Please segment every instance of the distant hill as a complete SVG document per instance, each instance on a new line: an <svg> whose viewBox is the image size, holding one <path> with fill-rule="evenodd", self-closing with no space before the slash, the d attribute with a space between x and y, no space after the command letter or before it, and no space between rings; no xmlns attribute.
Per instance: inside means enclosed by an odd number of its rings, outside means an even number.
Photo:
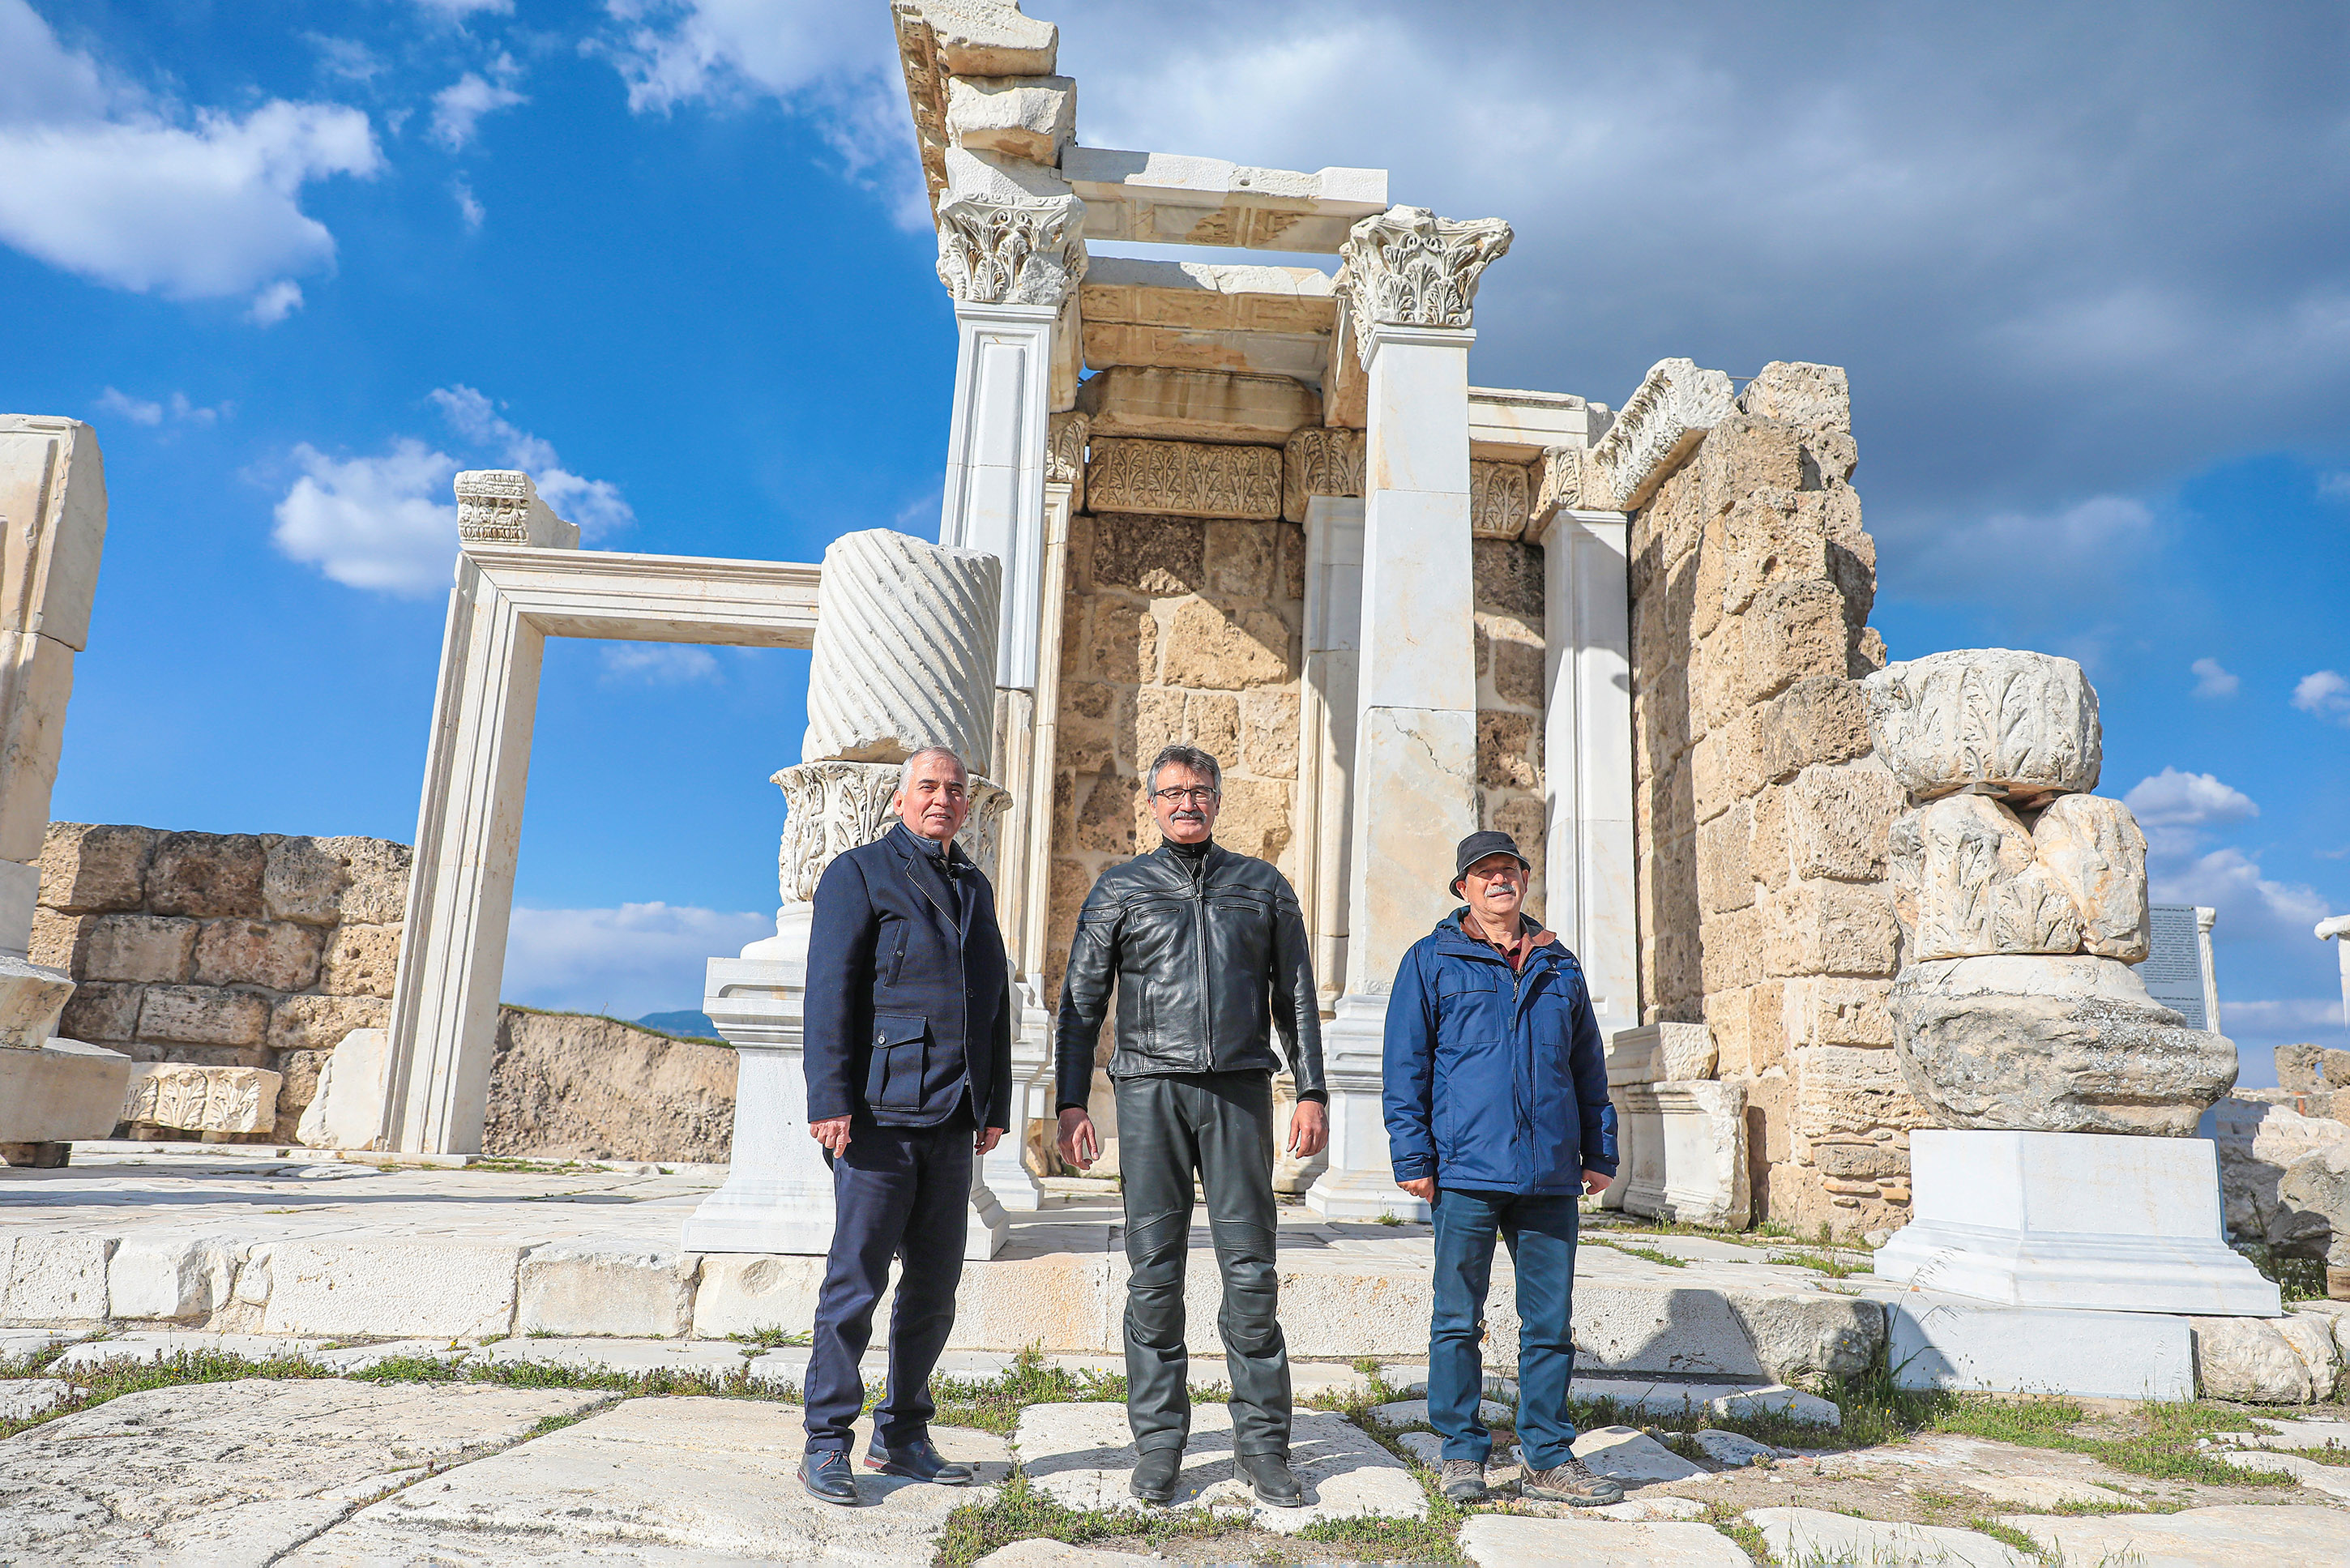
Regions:
<svg viewBox="0 0 2350 1568"><path fill-rule="evenodd" d="M703 1012L688 1010L665 1012L644 1015L634 1021L641 1026L672 1035L714 1041L722 1038L712 1020Z"/></svg>

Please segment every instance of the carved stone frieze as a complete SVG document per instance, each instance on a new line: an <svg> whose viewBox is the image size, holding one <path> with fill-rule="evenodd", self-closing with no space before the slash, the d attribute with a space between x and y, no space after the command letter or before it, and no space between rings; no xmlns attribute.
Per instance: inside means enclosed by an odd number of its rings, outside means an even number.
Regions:
<svg viewBox="0 0 2350 1568"><path fill-rule="evenodd" d="M1363 494L1365 439L1362 431L1320 426L1305 426L1295 431L1288 440L1283 454L1283 516L1292 523L1303 523L1308 499L1314 495L1359 497Z"/></svg>
<svg viewBox="0 0 2350 1568"><path fill-rule="evenodd" d="M1367 329L1378 326L1466 327L1471 325L1473 300L1482 269L1509 250L1513 232L1504 220L1449 221L1422 207L1399 206L1357 221L1340 250L1344 264L1337 277L1356 329L1357 352L1367 356Z"/></svg>
<svg viewBox="0 0 2350 1568"><path fill-rule="evenodd" d="M1082 412L1055 413L1049 417L1046 455L1046 483L1068 484L1072 491L1071 512L1082 512L1085 506L1085 466L1090 420Z"/></svg>
<svg viewBox="0 0 2350 1568"><path fill-rule="evenodd" d="M1927 799L1972 784L1989 786L2004 794L2025 797L2095 789L2102 764L2102 735L2095 693L2077 661L2032 651L1992 649L1948 651L1893 664L1867 677L1863 686L1876 749L1911 795Z"/></svg>
<svg viewBox="0 0 2350 1568"><path fill-rule="evenodd" d="M180 1130L234 1134L268 1131L274 1125L281 1075L267 1070L240 1066L213 1066L186 1063L161 1063L133 1067L120 1118L130 1123Z"/></svg>
<svg viewBox="0 0 2350 1568"><path fill-rule="evenodd" d="M958 195L940 202L937 209L939 251L936 273L956 300L967 304L1005 304L1060 306L1083 278L1087 260L1082 238L1084 203L1073 195L1015 202Z"/></svg>
<svg viewBox="0 0 2350 1568"><path fill-rule="evenodd" d="M1471 514L1472 534L1479 537L1515 540L1523 535L1530 515L1528 471L1526 465L1482 460L1471 462Z"/></svg>
<svg viewBox="0 0 2350 1568"><path fill-rule="evenodd" d="M577 546L579 532L577 526L560 518L541 500L528 473L519 471L467 471L457 473L454 482L461 542L564 548Z"/></svg>
<svg viewBox="0 0 2350 1568"><path fill-rule="evenodd" d="M1689 358L1668 358L1655 364L1586 459L1586 494L1595 489L1601 509L1630 511L1640 505L1698 445L1707 431L1736 410L1731 382L1726 373L1699 368Z"/></svg>
<svg viewBox="0 0 2350 1568"><path fill-rule="evenodd" d="M779 891L785 903L810 902L825 870L838 855L881 838L899 819L890 807L901 770L899 764L833 761L805 763L778 772L772 778L786 796L787 815L779 859ZM996 880L1003 825L1010 794L984 778L971 779L972 812L957 841L992 882Z"/></svg>
<svg viewBox="0 0 2350 1568"><path fill-rule="evenodd" d="M1087 480L1089 510L1095 513L1137 513L1216 518L1273 520L1283 515L1283 452L1274 448L1139 439L1101 439L1091 441Z"/></svg>

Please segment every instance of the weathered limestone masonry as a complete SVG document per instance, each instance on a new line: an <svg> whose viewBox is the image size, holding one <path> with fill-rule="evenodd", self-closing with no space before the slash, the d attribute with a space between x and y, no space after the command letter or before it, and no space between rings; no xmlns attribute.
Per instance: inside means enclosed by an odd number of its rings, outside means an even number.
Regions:
<svg viewBox="0 0 2350 1568"><path fill-rule="evenodd" d="M1728 377L1673 359L1652 369L1585 467L1586 503L1630 509L1634 748L1643 1020L1707 1024L1719 1057L1715 1075L1744 1086L1754 1216L1851 1234L1900 1224L1908 1199L1906 1132L1923 1119L1899 1077L1885 1002L1901 952L1887 878L1887 833L1905 805L1902 789L1874 754L1859 680L1884 664L1883 640L1866 625L1875 588L1875 553L1849 479L1857 460L1845 372L1834 367L1773 362L1733 399Z"/></svg>
<svg viewBox="0 0 2350 1568"><path fill-rule="evenodd" d="M138 826L53 823L47 832L33 940L34 961L66 971L78 984L59 1027L72 1037L113 1047L142 1064L188 1064L202 1068L261 1070L278 1078L251 1125L222 1125L226 1105L214 1100L196 1119L150 1116L151 1123L190 1131L290 1142L329 1054L351 1031L385 1025L396 973L411 856L408 846L375 838L169 832Z"/></svg>

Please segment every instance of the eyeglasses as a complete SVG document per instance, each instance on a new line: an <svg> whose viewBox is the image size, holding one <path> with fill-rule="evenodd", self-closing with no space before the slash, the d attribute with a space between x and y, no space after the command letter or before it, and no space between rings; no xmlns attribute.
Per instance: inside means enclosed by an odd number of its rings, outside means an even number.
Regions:
<svg viewBox="0 0 2350 1568"><path fill-rule="evenodd" d="M1220 793L1216 788L1206 786L1164 788L1154 792L1157 799L1170 805L1204 805L1214 800Z"/></svg>

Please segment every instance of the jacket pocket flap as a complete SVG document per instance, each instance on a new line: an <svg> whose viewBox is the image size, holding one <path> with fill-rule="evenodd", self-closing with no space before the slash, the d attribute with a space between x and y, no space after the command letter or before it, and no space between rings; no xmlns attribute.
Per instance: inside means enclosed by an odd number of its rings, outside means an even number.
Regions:
<svg viewBox="0 0 2350 1568"><path fill-rule="evenodd" d="M874 1044L880 1046L917 1043L924 1039L928 1031L927 1020L918 1015L876 1013Z"/></svg>

